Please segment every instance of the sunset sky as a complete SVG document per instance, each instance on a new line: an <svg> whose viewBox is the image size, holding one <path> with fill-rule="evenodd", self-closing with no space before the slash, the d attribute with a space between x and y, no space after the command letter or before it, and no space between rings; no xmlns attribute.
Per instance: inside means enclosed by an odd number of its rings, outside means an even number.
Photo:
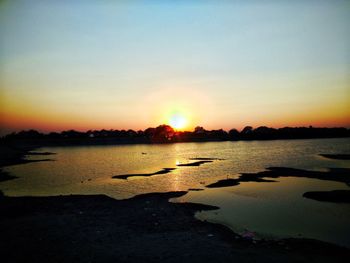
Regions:
<svg viewBox="0 0 350 263"><path fill-rule="evenodd" d="M186 121L184 128L190 130L199 125L209 129L240 129L246 125L257 126L263 125L275 127L308 125L319 126L350 126L350 1L156 1L12 1L0 1L0 117L1 133L32 128L45 131L103 129L144 129L175 120Z"/></svg>

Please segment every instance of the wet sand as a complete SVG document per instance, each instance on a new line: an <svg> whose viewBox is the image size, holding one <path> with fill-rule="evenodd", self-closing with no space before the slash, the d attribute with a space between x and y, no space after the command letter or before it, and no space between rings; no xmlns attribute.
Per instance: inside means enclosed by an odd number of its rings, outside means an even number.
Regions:
<svg viewBox="0 0 350 263"><path fill-rule="evenodd" d="M200 221L194 218L195 211L217 209L207 205L184 203L170 203L167 199L183 195L187 192L172 192L140 195L130 199L122 200L116 200L103 195L81 196L29 197L0 197L0 244L1 262L162 262L207 262L211 261L220 262L345 262L350 255L350 250L319 241L303 239L287 239L275 241L252 241L243 239L224 226Z"/></svg>

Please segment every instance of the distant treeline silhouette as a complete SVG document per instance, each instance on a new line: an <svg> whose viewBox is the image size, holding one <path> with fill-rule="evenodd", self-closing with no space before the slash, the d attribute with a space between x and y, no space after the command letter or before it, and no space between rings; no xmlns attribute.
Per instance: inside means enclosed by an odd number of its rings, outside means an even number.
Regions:
<svg viewBox="0 0 350 263"><path fill-rule="evenodd" d="M162 143L185 142L229 141L246 140L264 140L287 139L325 138L344 137L350 137L350 129L342 128L327 128L301 127L287 127L275 129L263 126L254 129L253 127L247 126L240 131L233 129L227 132L222 129L214 130L207 130L202 127L198 126L192 132L188 131L175 131L170 125L161 125L155 128L148 128L144 131L124 130L90 130L86 132L81 132L73 130L59 132L51 132L46 134L33 130L22 131L9 134L1 138L4 142L19 141L29 141L35 143L48 145L57 144L61 145L70 144L116 144L139 143Z"/></svg>

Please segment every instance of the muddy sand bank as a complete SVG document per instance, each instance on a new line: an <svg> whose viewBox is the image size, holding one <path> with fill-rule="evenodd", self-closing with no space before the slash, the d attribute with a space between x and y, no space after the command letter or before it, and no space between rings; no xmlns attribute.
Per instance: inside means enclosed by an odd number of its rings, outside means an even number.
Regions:
<svg viewBox="0 0 350 263"><path fill-rule="evenodd" d="M217 207L199 204L185 203L170 203L168 199L184 195L187 192L171 192L147 194L124 200L116 200L103 195L81 196L27 197L12 197L0 196L0 253L2 262L162 262L284 262L344 262L350 255L349 249L318 241L303 239L288 239L272 241L261 241L253 242L240 237L224 226L200 221L194 217L195 211L217 209Z"/></svg>

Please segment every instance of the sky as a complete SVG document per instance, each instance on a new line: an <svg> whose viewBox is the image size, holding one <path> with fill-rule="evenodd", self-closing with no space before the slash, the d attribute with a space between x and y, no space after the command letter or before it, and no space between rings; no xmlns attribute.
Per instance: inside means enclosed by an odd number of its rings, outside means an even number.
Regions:
<svg viewBox="0 0 350 263"><path fill-rule="evenodd" d="M350 127L350 1L187 1L67 1L1 0L0 8L0 134L31 128L45 132L72 129L80 130L99 129L143 129L179 119L185 124L182 129L190 130L199 125L209 129L242 129L245 125L280 127L289 126Z"/></svg>

